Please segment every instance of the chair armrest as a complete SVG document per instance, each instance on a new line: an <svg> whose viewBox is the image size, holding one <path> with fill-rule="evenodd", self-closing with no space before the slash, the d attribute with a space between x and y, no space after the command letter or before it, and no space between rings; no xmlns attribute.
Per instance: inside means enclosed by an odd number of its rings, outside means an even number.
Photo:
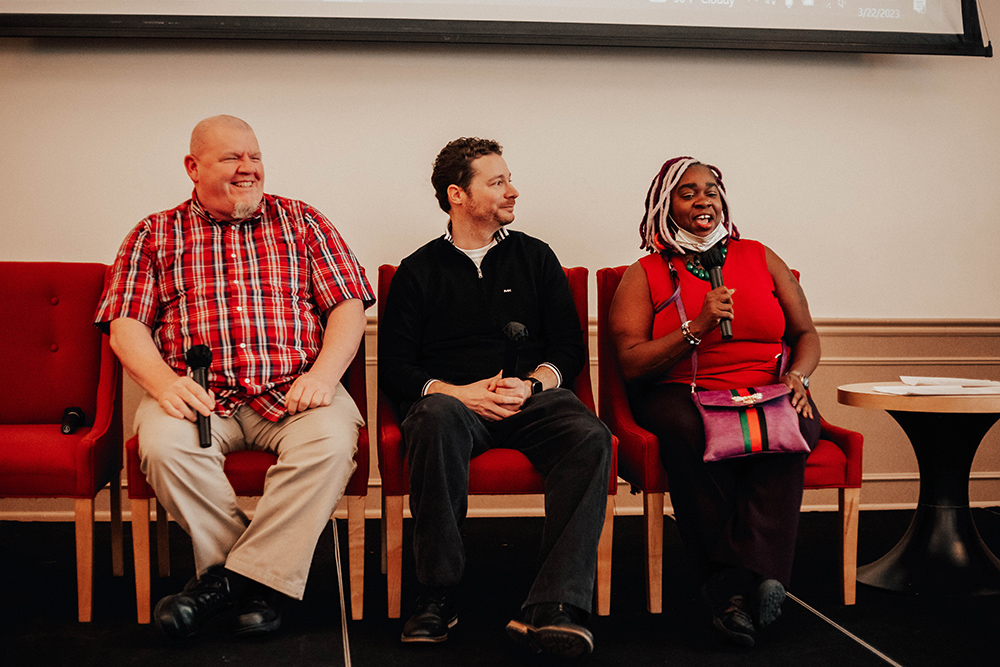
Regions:
<svg viewBox="0 0 1000 667"><path fill-rule="evenodd" d="M380 390L377 401L377 443L379 466L382 481L383 493L387 495L403 495L408 493L408 474L405 463L405 449L397 415L388 397Z"/></svg>
<svg viewBox="0 0 1000 667"><path fill-rule="evenodd" d="M862 483L862 468L863 438L862 434L840 427L831 424L821 417L821 427L820 438L834 443L843 451L847 460L846 478L848 487L855 488L860 488Z"/></svg>
<svg viewBox="0 0 1000 667"><path fill-rule="evenodd" d="M640 427L632 420L630 411L624 415L615 410L611 419L605 418L605 422L618 441L617 456L618 475L629 482L632 486L647 492L664 492L668 490L667 480L660 458L658 438Z"/></svg>
<svg viewBox="0 0 1000 667"><path fill-rule="evenodd" d="M109 336L101 335L101 356L93 427L77 444L75 455L78 471L87 471L87 475L78 475L76 496L92 498L95 492L113 479L113 474L120 471L122 467L123 434L122 429L122 372L120 362L111 349Z"/></svg>
<svg viewBox="0 0 1000 667"><path fill-rule="evenodd" d="M617 441L617 461L618 475L635 487L651 492L666 492L667 482L659 454L659 442L657 437L637 424L632 414L621 378L616 364L607 361L607 366L602 367L600 391L600 417L608 427Z"/></svg>

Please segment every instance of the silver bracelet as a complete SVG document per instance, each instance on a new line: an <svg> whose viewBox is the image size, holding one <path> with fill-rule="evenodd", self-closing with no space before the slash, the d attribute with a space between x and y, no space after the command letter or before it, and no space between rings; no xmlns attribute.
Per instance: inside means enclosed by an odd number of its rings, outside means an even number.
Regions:
<svg viewBox="0 0 1000 667"><path fill-rule="evenodd" d="M692 346L696 346L701 343L701 339L695 336L691 333L690 328L690 320L689 320L682 323L681 327L681 331L686 341Z"/></svg>

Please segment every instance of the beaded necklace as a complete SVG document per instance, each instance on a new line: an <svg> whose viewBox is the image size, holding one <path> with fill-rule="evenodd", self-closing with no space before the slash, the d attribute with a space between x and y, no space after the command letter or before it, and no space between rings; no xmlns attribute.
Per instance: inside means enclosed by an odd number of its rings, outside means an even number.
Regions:
<svg viewBox="0 0 1000 667"><path fill-rule="evenodd" d="M710 280L708 270L701 266L700 255L688 260L685 264L686 270L699 279L706 281ZM723 259L727 256L728 250L727 246L721 246L721 252Z"/></svg>

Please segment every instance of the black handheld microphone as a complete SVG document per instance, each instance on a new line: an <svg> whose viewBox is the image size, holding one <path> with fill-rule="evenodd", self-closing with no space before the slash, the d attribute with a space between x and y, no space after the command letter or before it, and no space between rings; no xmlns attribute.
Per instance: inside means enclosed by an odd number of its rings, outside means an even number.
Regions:
<svg viewBox="0 0 1000 667"><path fill-rule="evenodd" d="M722 249L722 242L720 241L707 250L702 253L700 259L702 266L709 272L710 283L713 290L723 285L722 268L725 261L725 256ZM722 340L728 340L733 337L731 320L727 319L722 319L719 324Z"/></svg>
<svg viewBox="0 0 1000 667"><path fill-rule="evenodd" d="M208 391L207 370L212 360L212 353L209 347L205 345L195 345L188 349L185 355L186 363L192 371L193 379L204 389ZM199 443L202 448L207 448L211 446L211 432L210 417L197 413L197 422L199 437Z"/></svg>
<svg viewBox="0 0 1000 667"><path fill-rule="evenodd" d="M62 419L61 426L61 432L68 435L73 433L84 423L84 414L81 408L77 407L70 407L65 409Z"/></svg>
<svg viewBox="0 0 1000 667"><path fill-rule="evenodd" d="M521 323L511 321L504 327L503 332L505 338L505 342L502 377L516 377L516 372L519 353L520 349L528 337L528 332L525 326Z"/></svg>

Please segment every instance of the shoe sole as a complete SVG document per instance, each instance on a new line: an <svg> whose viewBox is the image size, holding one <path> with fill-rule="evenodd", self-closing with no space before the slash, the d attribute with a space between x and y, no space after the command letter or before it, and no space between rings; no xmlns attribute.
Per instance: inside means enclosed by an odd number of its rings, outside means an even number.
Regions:
<svg viewBox="0 0 1000 667"><path fill-rule="evenodd" d="M281 625L281 617L270 622L257 624L252 626L240 627L233 630L234 636L243 637L261 635L272 633L277 630Z"/></svg>
<svg viewBox="0 0 1000 667"><path fill-rule="evenodd" d="M506 632L513 642L529 651L536 654L541 653L541 648L535 644L532 638L535 628L517 620L511 620L506 627Z"/></svg>
<svg viewBox="0 0 1000 667"><path fill-rule="evenodd" d="M593 651L594 645L592 633L583 628L578 628L563 626L544 626L536 630L533 634L533 642L545 653L567 659L587 656Z"/></svg>
<svg viewBox="0 0 1000 667"><path fill-rule="evenodd" d="M451 629L457 625L458 621L458 617L456 616L447 622L447 627L444 634L435 636L408 636L405 634L401 634L400 641L403 643L428 643L435 644L445 642L448 638L447 629Z"/></svg>
<svg viewBox="0 0 1000 667"><path fill-rule="evenodd" d="M733 631L725 627L721 619L716 616L713 620L713 624L725 638L739 645L747 648L751 648L755 645L755 641L752 635Z"/></svg>
<svg viewBox="0 0 1000 667"><path fill-rule="evenodd" d="M770 580L774 582L766 587L762 583L761 588L758 592L758 627L762 628L767 626L774 622L781 615L782 611L781 607L786 597L786 592L783 586L778 581Z"/></svg>

